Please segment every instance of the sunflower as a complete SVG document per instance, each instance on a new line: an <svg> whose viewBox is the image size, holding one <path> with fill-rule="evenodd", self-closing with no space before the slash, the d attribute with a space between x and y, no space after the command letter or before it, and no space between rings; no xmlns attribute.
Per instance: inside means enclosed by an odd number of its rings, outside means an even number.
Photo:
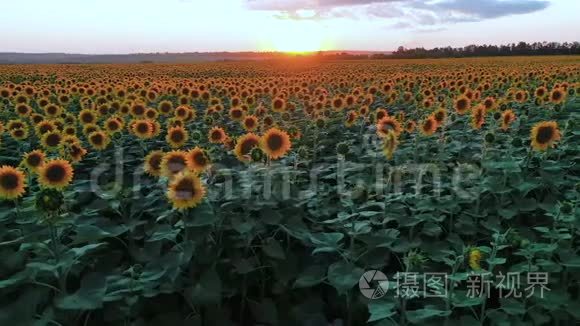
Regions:
<svg viewBox="0 0 580 326"><path fill-rule="evenodd" d="M487 111L486 107L482 104L479 105L472 109L471 123L473 128L476 129L481 129L481 128L485 122L485 116Z"/></svg>
<svg viewBox="0 0 580 326"><path fill-rule="evenodd" d="M97 119L96 113L88 109L84 109L80 111L79 116L79 120L82 124L86 125L87 124L91 124L96 123Z"/></svg>
<svg viewBox="0 0 580 326"><path fill-rule="evenodd" d="M10 130L10 133L11 137L18 141L21 141L27 139L29 135L28 128L18 128Z"/></svg>
<svg viewBox="0 0 580 326"><path fill-rule="evenodd" d="M190 170L198 172L205 170L209 165L210 161L207 155L203 149L198 147L191 149L187 154L187 165Z"/></svg>
<svg viewBox="0 0 580 326"><path fill-rule="evenodd" d="M243 124L243 128L247 131L254 131L258 126L258 120L256 116L253 115L249 115L245 117L242 124Z"/></svg>
<svg viewBox="0 0 580 326"><path fill-rule="evenodd" d="M227 135L223 129L224 128L217 127L213 127L209 132L208 138L211 143L222 143L227 139Z"/></svg>
<svg viewBox="0 0 580 326"><path fill-rule="evenodd" d="M63 130L63 134L69 136L76 136L76 132L77 132L75 127L68 125L70 126L66 126Z"/></svg>
<svg viewBox="0 0 580 326"><path fill-rule="evenodd" d="M271 128L261 137L260 142L260 146L263 151L272 159L277 159L285 155L290 149L292 144L289 136L286 132L276 128Z"/></svg>
<svg viewBox="0 0 580 326"><path fill-rule="evenodd" d="M36 124L35 129L36 132L39 136L44 134L48 132L57 130L57 128L56 124L52 121L47 120L43 120Z"/></svg>
<svg viewBox="0 0 580 326"><path fill-rule="evenodd" d="M356 121L358 117L358 113L356 111L352 110L347 113L347 116L345 120L345 126L347 127L351 127Z"/></svg>
<svg viewBox="0 0 580 326"><path fill-rule="evenodd" d="M186 120L188 117L191 111L192 111L190 107L186 105L179 105L174 111L174 117L180 120Z"/></svg>
<svg viewBox="0 0 580 326"><path fill-rule="evenodd" d="M421 132L425 135L429 136L434 134L437 129L437 122L433 116L430 116L425 119L421 125Z"/></svg>
<svg viewBox="0 0 580 326"><path fill-rule="evenodd" d="M157 107L160 113L164 115L166 115L170 113L173 109L173 105L171 101L168 101L167 100L159 102L158 107Z"/></svg>
<svg viewBox="0 0 580 326"><path fill-rule="evenodd" d="M495 108L496 104L496 100L492 97L487 97L482 103L486 110L492 110Z"/></svg>
<svg viewBox="0 0 580 326"><path fill-rule="evenodd" d="M407 121L405 126L405 130L407 133L411 133L415 130L416 126L416 122L412 120L408 120L410 121Z"/></svg>
<svg viewBox="0 0 580 326"><path fill-rule="evenodd" d="M550 93L549 98L550 102L551 102L555 104L559 104L565 101L566 97L566 92L563 90L559 88L554 88Z"/></svg>
<svg viewBox="0 0 580 326"><path fill-rule="evenodd" d="M13 200L18 198L24 194L26 186L25 178L25 174L20 170L10 166L0 166L0 198L2 199Z"/></svg>
<svg viewBox="0 0 580 326"><path fill-rule="evenodd" d="M187 141L189 137L188 132L182 127L173 127L168 130L166 137L166 140L169 145L173 148L178 148L183 146Z"/></svg>
<svg viewBox="0 0 580 326"><path fill-rule="evenodd" d="M380 137L384 137L387 135L389 130L393 130L397 136L402 132L402 128L400 122L394 118L390 116L387 116L378 121L376 125L377 133Z"/></svg>
<svg viewBox="0 0 580 326"><path fill-rule="evenodd" d="M57 149L59 145L60 145L63 138L62 134L58 131L50 131L48 132L47 132L42 136L41 141L42 146L46 149L51 150Z"/></svg>
<svg viewBox="0 0 580 326"><path fill-rule="evenodd" d="M432 114L438 124L438 126L441 126L445 121L447 117L447 113L446 109L442 108L440 108L436 110Z"/></svg>
<svg viewBox="0 0 580 326"><path fill-rule="evenodd" d="M75 162L80 162L84 156L88 152L84 149L80 143L75 142L75 143L66 144L63 148L62 150L63 156L70 158L72 162L77 163Z"/></svg>
<svg viewBox="0 0 580 326"><path fill-rule="evenodd" d="M7 122L6 128L9 132L11 130L18 129L27 128L28 126L25 122L19 119L15 119L17 120L11 120Z"/></svg>
<svg viewBox="0 0 580 326"><path fill-rule="evenodd" d="M26 167L29 171L33 171L33 172L37 171L39 167L43 165L46 158L46 157L45 153L40 150L34 150L24 155L23 159L21 164Z"/></svg>
<svg viewBox="0 0 580 326"><path fill-rule="evenodd" d="M27 117L32 113L32 109L29 105L25 104L17 104L15 108L16 113L21 117Z"/></svg>
<svg viewBox="0 0 580 326"><path fill-rule="evenodd" d="M480 250L476 248L472 248L469 252L468 259L468 263L470 267L474 270L480 270L481 268L481 262L483 255L481 251Z"/></svg>
<svg viewBox="0 0 580 326"><path fill-rule="evenodd" d="M276 98L272 100L272 110L275 112L284 112L286 108L286 101L282 98Z"/></svg>
<svg viewBox="0 0 580 326"><path fill-rule="evenodd" d="M471 101L467 96L463 95L454 100L454 107L455 111L459 114L463 114L470 109L471 105Z"/></svg>
<svg viewBox="0 0 580 326"><path fill-rule="evenodd" d="M59 106L55 104L50 104L44 107L45 114L49 117L53 118L61 115L62 111L62 108Z"/></svg>
<svg viewBox="0 0 580 326"><path fill-rule="evenodd" d="M234 151L235 154L238 159L243 162L249 162L250 160L249 154L254 147L259 146L260 141L260 137L252 133L248 133L238 138Z"/></svg>
<svg viewBox="0 0 580 326"><path fill-rule="evenodd" d="M229 114L230 118L235 121L241 121L244 117L245 112L239 107L234 107L230 109Z"/></svg>
<svg viewBox="0 0 580 326"><path fill-rule="evenodd" d="M561 135L557 122L553 121L546 121L544 122L540 122L535 125L534 126L531 131L531 141L532 147L536 150L541 151L546 151L549 147L553 147L555 142L561 139Z"/></svg>
<svg viewBox="0 0 580 326"><path fill-rule="evenodd" d="M548 92L547 88L543 86L541 86L537 88L534 93L537 99L538 98L544 98Z"/></svg>
<svg viewBox="0 0 580 326"><path fill-rule="evenodd" d="M108 133L112 135L119 132L123 129L123 122L121 118L117 117L111 117L106 120L104 124L104 128Z"/></svg>
<svg viewBox="0 0 580 326"><path fill-rule="evenodd" d="M92 147L97 150L103 150L107 148L110 142L110 138L109 137L105 132L101 131L95 131L91 133L90 133L88 137L88 140Z"/></svg>
<svg viewBox="0 0 580 326"><path fill-rule="evenodd" d="M144 169L146 173L152 176L157 177L161 176L162 171L161 170L161 163L164 156L164 152L159 150L157 150L149 153L145 158L145 162Z"/></svg>
<svg viewBox="0 0 580 326"><path fill-rule="evenodd" d="M83 133L86 135L88 135L96 131L100 131L100 129L98 125L94 124L87 124L83 126Z"/></svg>
<svg viewBox="0 0 580 326"><path fill-rule="evenodd" d="M388 117L388 112L384 109L381 108L376 110L375 115L376 121L379 121L386 117Z"/></svg>
<svg viewBox="0 0 580 326"><path fill-rule="evenodd" d="M524 103L527 99L528 98L528 94L527 92L523 90L519 90L514 94L514 98L516 102L520 103Z"/></svg>
<svg viewBox="0 0 580 326"><path fill-rule="evenodd" d="M383 139L383 151L385 155L389 160L393 158L394 153L398 145L398 141L396 133L392 130L389 130L386 135Z"/></svg>
<svg viewBox="0 0 580 326"><path fill-rule="evenodd" d="M70 184L73 178L74 171L71 165L68 161L60 159L55 159L45 162L38 170L38 181L40 185L46 188L64 189L66 187Z"/></svg>
<svg viewBox="0 0 580 326"><path fill-rule="evenodd" d="M503 112L501 118L501 128L503 131L507 131L509 128L510 124L514 121L516 117L514 112L511 110L507 110Z"/></svg>
<svg viewBox="0 0 580 326"><path fill-rule="evenodd" d="M205 195L206 191L198 175L188 171L187 172L181 173L175 176L168 185L167 196L175 209L181 210L195 207L201 203Z"/></svg>
<svg viewBox="0 0 580 326"><path fill-rule="evenodd" d="M134 103L130 108L130 113L133 117L138 118L142 117L145 114L146 108L144 104L137 102L139 103Z"/></svg>
<svg viewBox="0 0 580 326"><path fill-rule="evenodd" d="M188 165L187 164L187 152L179 150L177 151L172 151L165 154L162 159L160 166L161 174L167 177L171 177L187 169Z"/></svg>
<svg viewBox="0 0 580 326"><path fill-rule="evenodd" d="M143 139L148 139L152 137L153 135L153 128L152 124L150 120L140 119L142 120L136 120L130 123L130 128L133 134L137 136L138 138Z"/></svg>
<svg viewBox="0 0 580 326"><path fill-rule="evenodd" d="M342 98L337 96L338 97L333 98L331 104L333 109L337 111L338 111L342 110L345 106L345 102Z"/></svg>

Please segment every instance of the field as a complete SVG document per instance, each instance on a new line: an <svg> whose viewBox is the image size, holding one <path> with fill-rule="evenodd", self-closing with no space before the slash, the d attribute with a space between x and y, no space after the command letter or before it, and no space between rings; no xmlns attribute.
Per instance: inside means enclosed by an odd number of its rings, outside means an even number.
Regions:
<svg viewBox="0 0 580 326"><path fill-rule="evenodd" d="M580 318L580 72L580 56L466 59L346 61L296 60L183 64L74 65L0 65L0 325L489 325L571 325Z"/></svg>

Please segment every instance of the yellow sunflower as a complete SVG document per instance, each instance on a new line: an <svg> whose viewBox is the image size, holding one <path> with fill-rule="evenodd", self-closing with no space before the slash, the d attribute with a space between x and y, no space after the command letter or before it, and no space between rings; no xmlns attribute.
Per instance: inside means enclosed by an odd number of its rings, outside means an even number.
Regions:
<svg viewBox="0 0 580 326"><path fill-rule="evenodd" d="M200 180L199 176L187 170L186 172L180 173L175 176L168 185L167 196L173 207L180 210L191 208L195 207L201 203L205 195L206 191Z"/></svg>
<svg viewBox="0 0 580 326"><path fill-rule="evenodd" d="M33 171L33 172L37 171L39 167L43 165L46 158L46 157L45 153L40 150L34 150L24 155L23 159L21 164L26 167L29 171Z"/></svg>
<svg viewBox="0 0 580 326"><path fill-rule="evenodd" d="M74 171L71 165L68 161L60 159L55 159L45 162L38 170L38 181L42 187L48 188L63 189L69 185L73 179Z"/></svg>
<svg viewBox="0 0 580 326"><path fill-rule="evenodd" d="M10 166L0 166L0 198L10 200L16 199L23 195L26 187L25 174L20 170Z"/></svg>
<svg viewBox="0 0 580 326"><path fill-rule="evenodd" d="M206 169L210 165L210 160L207 155L205 151L201 148L195 147L187 153L187 165L189 169L193 171L200 172Z"/></svg>
<svg viewBox="0 0 580 326"><path fill-rule="evenodd" d="M553 121L543 121L545 122L540 122L535 125L534 126L531 131L531 141L532 147L536 150L541 151L546 151L549 147L553 147L555 142L561 140L561 135L557 122Z"/></svg>
<svg viewBox="0 0 580 326"><path fill-rule="evenodd" d="M161 167L161 163L163 159L164 155L164 151L157 150L149 153L145 158L145 164L144 169L146 173L152 176L158 177L162 175Z"/></svg>
<svg viewBox="0 0 580 326"><path fill-rule="evenodd" d="M169 145L173 148L179 148L183 146L187 141L189 137L188 132L182 127L173 127L168 130L166 137L166 140Z"/></svg>
<svg viewBox="0 0 580 326"><path fill-rule="evenodd" d="M291 148L292 143L289 136L286 132L276 128L271 128L261 137L260 142L260 146L263 151L272 159L277 159L285 155Z"/></svg>
<svg viewBox="0 0 580 326"><path fill-rule="evenodd" d="M250 160L249 154L254 147L259 146L260 142L260 137L252 133L248 133L238 138L234 151L235 155L236 155L237 159L243 162L249 162Z"/></svg>

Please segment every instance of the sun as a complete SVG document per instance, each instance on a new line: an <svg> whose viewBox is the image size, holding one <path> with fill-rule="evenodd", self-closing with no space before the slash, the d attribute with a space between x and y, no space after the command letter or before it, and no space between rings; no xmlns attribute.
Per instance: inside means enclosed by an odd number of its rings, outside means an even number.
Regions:
<svg viewBox="0 0 580 326"><path fill-rule="evenodd" d="M296 22L293 24L287 24L280 26L273 26L268 32L267 40L264 43L262 47L264 51L273 51L289 53L305 53L330 50L332 47L324 29L317 25L311 24L301 24Z"/></svg>

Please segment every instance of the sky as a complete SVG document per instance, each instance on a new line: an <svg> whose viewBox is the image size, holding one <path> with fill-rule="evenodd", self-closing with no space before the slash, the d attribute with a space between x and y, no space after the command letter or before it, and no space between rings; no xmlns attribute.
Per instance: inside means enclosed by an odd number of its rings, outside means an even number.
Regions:
<svg viewBox="0 0 580 326"><path fill-rule="evenodd" d="M411 47L463 46L471 44L503 44L521 41L580 41L580 0L4 0L0 13L0 52L54 52L103 54L166 52L247 51L292 51L345 50L390 51L400 46Z"/></svg>

